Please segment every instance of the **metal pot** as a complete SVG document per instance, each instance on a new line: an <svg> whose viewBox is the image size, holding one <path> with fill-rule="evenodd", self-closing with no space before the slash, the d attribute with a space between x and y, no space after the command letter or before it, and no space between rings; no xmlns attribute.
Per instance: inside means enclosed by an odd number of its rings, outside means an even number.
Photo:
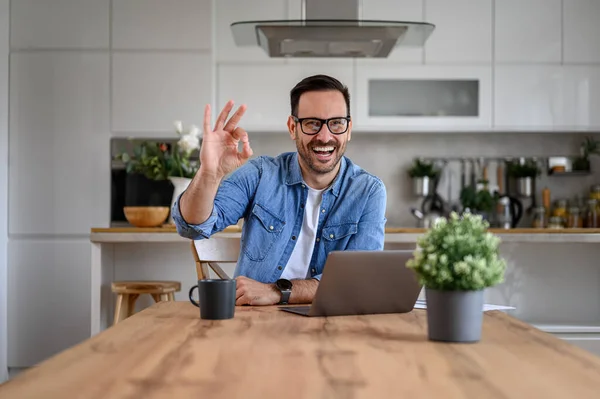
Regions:
<svg viewBox="0 0 600 399"><path fill-rule="evenodd" d="M425 197L429 195L433 192L433 186L434 180L426 175L422 177L416 177L412 178L413 186L413 192L416 196L420 196Z"/></svg>
<svg viewBox="0 0 600 399"><path fill-rule="evenodd" d="M533 193L533 181L532 177L522 177L517 179L517 191L519 196L524 197L531 197Z"/></svg>

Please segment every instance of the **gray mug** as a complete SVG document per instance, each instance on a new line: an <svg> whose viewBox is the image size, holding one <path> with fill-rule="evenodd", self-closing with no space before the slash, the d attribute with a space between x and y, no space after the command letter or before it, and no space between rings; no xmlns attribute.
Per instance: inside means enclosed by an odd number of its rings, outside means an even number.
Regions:
<svg viewBox="0 0 600 399"><path fill-rule="evenodd" d="M230 319L234 317L236 297L236 280L232 279L207 279L205 280L198 280L198 284L192 287L189 291L189 299L194 306L199 307L201 319L218 320ZM198 295L199 301L197 302L192 298L193 291L198 288Z"/></svg>

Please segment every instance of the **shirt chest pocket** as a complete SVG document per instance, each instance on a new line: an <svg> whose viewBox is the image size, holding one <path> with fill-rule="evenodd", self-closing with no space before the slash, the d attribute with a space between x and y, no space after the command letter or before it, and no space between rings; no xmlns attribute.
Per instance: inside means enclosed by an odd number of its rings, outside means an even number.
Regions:
<svg viewBox="0 0 600 399"><path fill-rule="evenodd" d="M353 223L343 223L324 227L322 231L322 236L327 253L333 250L344 250L348 242L358 231L358 223Z"/></svg>
<svg viewBox="0 0 600 399"><path fill-rule="evenodd" d="M243 251L250 260L257 261L263 261L271 251L272 248L279 239L285 225L285 221L267 208L257 203L253 208L247 223L246 237L244 239Z"/></svg>

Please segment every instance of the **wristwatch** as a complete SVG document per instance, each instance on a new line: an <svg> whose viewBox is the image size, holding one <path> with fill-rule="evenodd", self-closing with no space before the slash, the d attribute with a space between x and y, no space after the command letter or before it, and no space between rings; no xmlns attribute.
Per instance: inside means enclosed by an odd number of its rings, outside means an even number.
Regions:
<svg viewBox="0 0 600 399"><path fill-rule="evenodd" d="M275 285L277 289L281 292L281 299L279 303L280 304L288 304L291 293L291 288L292 290L293 285L291 281L286 279L278 279Z"/></svg>

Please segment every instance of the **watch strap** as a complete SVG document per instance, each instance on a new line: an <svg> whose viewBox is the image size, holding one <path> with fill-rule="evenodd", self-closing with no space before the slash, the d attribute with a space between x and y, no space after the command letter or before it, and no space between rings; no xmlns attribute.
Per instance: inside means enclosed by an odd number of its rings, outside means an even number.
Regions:
<svg viewBox="0 0 600 399"><path fill-rule="evenodd" d="M279 304L284 304L282 305L288 304L291 293L291 290L280 290L281 294L281 300L280 300Z"/></svg>

